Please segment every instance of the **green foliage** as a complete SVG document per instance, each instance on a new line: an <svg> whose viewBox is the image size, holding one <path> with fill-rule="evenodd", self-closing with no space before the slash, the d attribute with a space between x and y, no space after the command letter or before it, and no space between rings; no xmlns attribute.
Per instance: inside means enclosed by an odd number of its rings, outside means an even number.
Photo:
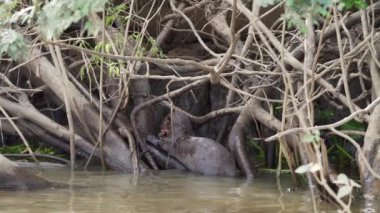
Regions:
<svg viewBox="0 0 380 213"><path fill-rule="evenodd" d="M39 30L47 39L51 39L58 36L64 30L69 27L73 23L78 22L79 20L92 13L102 11L107 0L95 0L91 1L83 0L52 0L47 4L43 7L42 12L38 18ZM85 26L86 30L91 34L95 34L97 31L96 24L87 22Z"/></svg>
<svg viewBox="0 0 380 213"><path fill-rule="evenodd" d="M354 155L353 157L349 152L348 153L344 147L337 143L336 144L336 145L338 152L341 157L345 157L352 161L355 161Z"/></svg>
<svg viewBox="0 0 380 213"><path fill-rule="evenodd" d="M321 111L318 109L315 110L316 114L315 112L316 123L321 124L326 124L330 122L334 119L335 113L332 111L327 110L323 111Z"/></svg>
<svg viewBox="0 0 380 213"><path fill-rule="evenodd" d="M0 1L0 26L3 25L7 24L11 18L14 12L14 10L17 6L19 1L11 0L7 0L9 1Z"/></svg>
<svg viewBox="0 0 380 213"><path fill-rule="evenodd" d="M122 63L117 62L119 63L112 61L114 60L105 59L102 57L97 56L93 56L91 60L92 62L98 66L101 66L101 63L105 64L108 68L108 74L113 77L118 76L120 75L120 71ZM100 42L95 46L95 50L98 51L103 51L109 54L111 54L112 45L109 43Z"/></svg>
<svg viewBox="0 0 380 213"><path fill-rule="evenodd" d="M320 140L320 132L319 130L315 130L311 133L307 134L305 134L302 140L303 143L318 143Z"/></svg>
<svg viewBox="0 0 380 213"><path fill-rule="evenodd" d="M40 154L56 155L57 155L56 150L52 148L43 146L41 146L37 148L34 152Z"/></svg>
<svg viewBox="0 0 380 213"><path fill-rule="evenodd" d="M318 163L312 163L314 162L304 165L299 166L295 171L295 173L302 174L306 173L307 172L315 173L316 172L321 170L322 168L322 166Z"/></svg>
<svg viewBox="0 0 380 213"><path fill-rule="evenodd" d="M108 62L109 71L109 75L113 77L117 77L120 76L120 64L114 62L110 62L109 64Z"/></svg>
<svg viewBox="0 0 380 213"><path fill-rule="evenodd" d="M366 130L366 125L365 123L361 123L354 120L352 120L344 124L339 128L342 130L349 130L360 131L365 132ZM361 141L363 140L363 136L361 135L354 134L350 135L353 139L357 141Z"/></svg>
<svg viewBox="0 0 380 213"><path fill-rule="evenodd" d="M259 4L263 7L266 7L270 5L274 5L274 4L279 2L279 0L258 0Z"/></svg>
<svg viewBox="0 0 380 213"><path fill-rule="evenodd" d="M339 186L339 189L337 194L338 198L342 198L350 194L351 194L353 187L360 188L361 188L361 186L351 179L349 179L346 175L342 173L337 176L336 180L335 180L332 182Z"/></svg>
<svg viewBox="0 0 380 213"><path fill-rule="evenodd" d="M25 8L18 11L13 14L7 21L10 23L15 23L20 22L21 24L30 23L33 18L35 14L35 10L33 6L32 6Z"/></svg>
<svg viewBox="0 0 380 213"><path fill-rule="evenodd" d="M18 6L20 1L12 0L2 1L0 3L0 55L4 54L8 54L11 58L16 60L26 56L27 54L26 48L26 44L24 40L22 35L14 30L8 27L6 27L22 18L22 22L23 21L27 20L27 15L31 7L18 11L14 12Z"/></svg>
<svg viewBox="0 0 380 213"><path fill-rule="evenodd" d="M92 80L90 75L88 75L86 75L86 64L82 66L80 70L80 78L82 82L87 76L88 76L88 79L90 85L92 81ZM92 64L87 64L88 67L92 67Z"/></svg>
<svg viewBox="0 0 380 213"><path fill-rule="evenodd" d="M312 22L316 22L317 18L321 16L326 17L329 13L329 8L330 8L337 4L339 9L353 9L351 8L360 9L365 8L367 5L364 0L285 0L285 6L286 10L285 17L288 21L288 26L290 27L294 26L298 28L301 32L306 33L305 20L308 18L310 18ZM259 3L263 6L272 5L280 1L274 0L259 0Z"/></svg>
<svg viewBox="0 0 380 213"><path fill-rule="evenodd" d="M328 150L328 154L336 157L336 159L340 165L345 164L349 165L351 162L356 160L352 153L352 152L349 151L350 147L349 142L346 141L340 137L333 135L329 140L331 141L332 145ZM343 130L350 131L348 130L361 131L365 131L366 127L367 126L363 123L358 122L354 120L352 120L340 126L339 130ZM363 141L363 135L351 134L350 136L356 141L361 142L359 141Z"/></svg>
<svg viewBox="0 0 380 213"><path fill-rule="evenodd" d="M142 39L147 39L143 41L145 41L147 42L147 48L145 47L141 47L141 45L136 51L136 56L141 57L147 54L147 49L148 48L149 49L150 47L150 51L153 56L161 58L164 58L165 56L163 53L162 49L156 47L156 41L153 37L149 36L148 36L145 38L142 36L140 32L135 32L129 36L129 38L137 43L139 43L143 40Z"/></svg>
<svg viewBox="0 0 380 213"><path fill-rule="evenodd" d="M263 147L260 147L256 141L252 139L248 139L250 140L247 140L248 144L248 146L252 148L257 150L259 152L258 156L261 156L263 159L265 155L265 151L261 148Z"/></svg>
<svg viewBox="0 0 380 213"><path fill-rule="evenodd" d="M39 16L37 22L38 28L45 38L50 39L56 37L73 23L77 22L89 14L103 10L106 0L95 0L91 1L83 0L52 0L43 7L41 13L37 14ZM26 56L27 53L26 48L26 43L22 35L10 28L11 24L17 22L26 23L30 23L34 16L37 8L38 12L40 6L39 1L33 1L35 5L24 8L20 8L21 4L21 1L13 0L0 1L0 54L8 54L11 58L16 59ZM87 20L84 28L91 34L95 34L99 26Z"/></svg>
<svg viewBox="0 0 380 213"><path fill-rule="evenodd" d="M117 5L116 6L111 3L108 3L111 5L107 5L106 15L105 19L106 25L110 26L116 21L118 21L120 24L125 25L127 22L129 18L128 14L126 12L129 8L129 3L125 3Z"/></svg>
<svg viewBox="0 0 380 213"><path fill-rule="evenodd" d="M8 146L0 147L0 153L3 154L16 154L23 153L27 150L24 144L17 144L19 145Z"/></svg>
<svg viewBox="0 0 380 213"><path fill-rule="evenodd" d="M3 154L17 154L28 153L28 151L24 144L18 144L16 145L0 147L0 153ZM57 155L56 150L50 147L45 146L40 144L37 142L30 142L29 146L30 145L34 153L42 154Z"/></svg>
<svg viewBox="0 0 380 213"><path fill-rule="evenodd" d="M357 122L359 121L352 120L344 124L339 128L342 130L352 130L361 131L365 131L366 127L367 126L363 123Z"/></svg>
<svg viewBox="0 0 380 213"><path fill-rule="evenodd" d="M16 60L26 56L29 52L25 51L27 47L22 35L15 31L11 29L0 29L0 55L4 54L4 53L8 54L11 58Z"/></svg>
<svg viewBox="0 0 380 213"><path fill-rule="evenodd" d="M361 0L342 0L342 4L343 3L345 8L348 9L356 8L357 9L362 9L366 7L367 7L367 5L365 1Z"/></svg>

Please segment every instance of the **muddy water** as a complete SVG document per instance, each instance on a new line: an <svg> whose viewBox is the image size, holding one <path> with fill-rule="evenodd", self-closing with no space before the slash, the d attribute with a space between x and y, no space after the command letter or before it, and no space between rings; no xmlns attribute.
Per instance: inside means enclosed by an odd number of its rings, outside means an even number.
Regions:
<svg viewBox="0 0 380 213"><path fill-rule="evenodd" d="M292 191L290 182L287 178L283 178L279 188L273 175L266 175L261 177L253 182L248 182L244 179L220 177L209 177L174 171L156 172L137 177L126 174L77 171L71 174L67 169L56 169L43 172L41 175L51 180L67 183L69 187L58 189L49 189L26 192L0 192L0 212L30 212L34 213L51 212L145 212L225 212L313 212L309 192L300 190ZM335 207L326 205L321 208L327 212L336 212Z"/></svg>

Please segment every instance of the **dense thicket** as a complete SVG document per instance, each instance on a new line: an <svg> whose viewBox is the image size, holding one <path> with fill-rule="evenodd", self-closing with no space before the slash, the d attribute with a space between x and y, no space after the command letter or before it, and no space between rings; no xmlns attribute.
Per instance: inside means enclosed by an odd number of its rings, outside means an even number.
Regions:
<svg viewBox="0 0 380 213"><path fill-rule="evenodd" d="M370 197L379 193L380 152L379 148L380 120L380 94L379 51L380 3L369 1L365 3L359 0L331 1L287 1L283 2L226 0L214 1L173 1L86 1L57 0L48 2L32 1L4 1L0 7L0 50L3 54L0 63L0 102L1 128L4 133L29 138L38 138L43 142L71 154L71 161L74 166L75 155L97 160L109 168L137 173L151 169L165 169L165 156L145 141L152 135L158 135L163 117L173 109L186 112L191 119L195 134L213 139L227 147L233 154L241 171L250 179L255 176L251 153L247 153L248 139L253 139L264 147L266 166L274 167L279 159L285 158L297 185L298 178L294 171L307 174L309 181L322 186L319 191L325 193L347 211L352 199L343 200L357 184L342 174L332 179L328 155L333 146L338 147L353 158L356 154L364 193Z"/></svg>

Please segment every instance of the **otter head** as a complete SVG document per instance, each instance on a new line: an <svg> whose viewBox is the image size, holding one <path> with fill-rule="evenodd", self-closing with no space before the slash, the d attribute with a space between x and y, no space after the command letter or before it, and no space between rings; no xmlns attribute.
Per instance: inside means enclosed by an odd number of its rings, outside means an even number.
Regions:
<svg viewBox="0 0 380 213"><path fill-rule="evenodd" d="M190 120L188 116L184 113L179 111L173 111L173 112L166 116L161 126L161 130L159 134L160 138L167 139L171 139L173 136L175 140L181 137L194 135Z"/></svg>
<svg viewBox="0 0 380 213"><path fill-rule="evenodd" d="M170 136L172 127L171 126L171 118L170 114L165 117L161 126L161 130L159 134L159 137L162 138L166 138Z"/></svg>

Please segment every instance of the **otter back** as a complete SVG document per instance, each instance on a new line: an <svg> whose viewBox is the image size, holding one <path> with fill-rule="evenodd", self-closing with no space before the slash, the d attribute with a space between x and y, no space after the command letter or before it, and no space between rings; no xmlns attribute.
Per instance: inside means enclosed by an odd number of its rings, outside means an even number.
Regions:
<svg viewBox="0 0 380 213"><path fill-rule="evenodd" d="M208 138L196 137L185 136L180 138L173 143L171 141L167 140L162 141L160 145L162 149L168 152L172 156L173 156L179 161L186 166L187 169L193 172L208 175L235 176L236 172L235 162L233 157L231 153L226 150L223 146L216 142Z"/></svg>

